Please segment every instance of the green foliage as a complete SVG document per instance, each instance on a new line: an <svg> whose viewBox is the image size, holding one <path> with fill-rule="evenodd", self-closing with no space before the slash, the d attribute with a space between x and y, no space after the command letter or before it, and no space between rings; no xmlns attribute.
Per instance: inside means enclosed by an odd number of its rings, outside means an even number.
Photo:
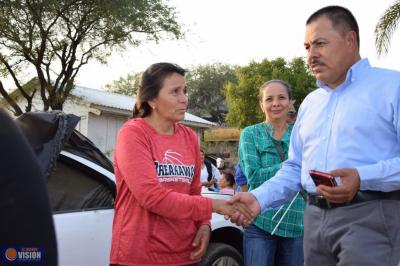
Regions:
<svg viewBox="0 0 400 266"><path fill-rule="evenodd" d="M108 84L104 87L109 91L117 93L131 96L136 95L137 90L140 82L141 74L142 73L135 73L133 74L129 74L125 77L121 77L120 79L113 81L109 84Z"/></svg>
<svg viewBox="0 0 400 266"><path fill-rule="evenodd" d="M296 111L306 96L312 91L317 88L316 83L315 77L311 74L305 62L302 58L295 58L291 61L287 63L290 70L290 73L286 80L293 88L293 99L296 100L295 105Z"/></svg>
<svg viewBox="0 0 400 266"><path fill-rule="evenodd" d="M294 99L296 100L296 107L298 107L308 93L316 88L315 79L309 72L303 58L295 58L291 61L287 62L282 58L278 58L270 61L266 59L259 63L255 62L251 62L248 66L238 67L236 71L238 78L237 84L230 82L225 87L226 95L226 99L229 111L226 118L227 124L234 127L243 128L249 125L257 123L264 120L265 118L261 111L258 98L259 90L262 84L271 79L280 79L286 81L292 86Z"/></svg>
<svg viewBox="0 0 400 266"><path fill-rule="evenodd" d="M216 64L202 65L190 69L186 77L187 81L189 96L189 110L194 114L203 117L210 117L209 120L223 125L225 118L227 111L224 92L223 88L226 83L231 82L236 82L236 76L234 67L225 64L217 63Z"/></svg>
<svg viewBox="0 0 400 266"><path fill-rule="evenodd" d="M57 0L2 0L0 7L0 57L1 69L6 68L7 74L12 77L17 88L28 103L26 111L30 110L33 96L37 93L41 96L43 103L43 110L54 109L61 109L73 86L75 78L81 67L95 58L103 64L114 49L125 49L127 45L138 46L143 40L158 40L164 37L171 36L177 38L181 38L181 29L177 22L174 8L168 6L161 0ZM40 88L28 94L21 85L24 81L32 79L34 75L39 79ZM7 99L7 91L0 85L0 94ZM23 111L19 108L15 107L15 103L9 102L14 109L16 115ZM32 77L31 72L36 72Z"/></svg>
<svg viewBox="0 0 400 266"><path fill-rule="evenodd" d="M379 20L375 28L375 43L378 54L387 53L389 49L391 37L398 26L400 17L400 0L397 0L390 6L386 10L382 16Z"/></svg>

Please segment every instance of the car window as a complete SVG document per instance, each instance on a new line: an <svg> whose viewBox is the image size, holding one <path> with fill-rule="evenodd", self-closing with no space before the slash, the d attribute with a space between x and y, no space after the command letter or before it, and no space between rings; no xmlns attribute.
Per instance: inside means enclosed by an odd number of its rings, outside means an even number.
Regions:
<svg viewBox="0 0 400 266"><path fill-rule="evenodd" d="M76 161L60 156L53 172L49 177L47 185L51 207L53 212L78 211L76 210L99 208L113 208L114 200L112 190L107 186L106 177L90 168Z"/></svg>

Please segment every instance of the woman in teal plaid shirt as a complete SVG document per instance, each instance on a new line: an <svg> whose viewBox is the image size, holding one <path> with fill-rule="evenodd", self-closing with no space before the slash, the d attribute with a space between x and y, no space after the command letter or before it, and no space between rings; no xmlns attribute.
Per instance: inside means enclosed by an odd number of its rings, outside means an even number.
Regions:
<svg viewBox="0 0 400 266"><path fill-rule="evenodd" d="M239 144L239 150L240 164L248 181L249 191L253 190L272 177L280 169L282 161L288 158L287 156L292 125L287 123L287 116L292 96L290 85L280 80L270 80L261 86L259 94L260 106L266 117L266 121L247 127L242 131ZM303 265L303 212L305 203L301 196L297 195L291 203L283 206L279 209L265 212L256 217L252 224L244 229L244 255L245 265L252 266L272 265L287 266L298 266Z"/></svg>

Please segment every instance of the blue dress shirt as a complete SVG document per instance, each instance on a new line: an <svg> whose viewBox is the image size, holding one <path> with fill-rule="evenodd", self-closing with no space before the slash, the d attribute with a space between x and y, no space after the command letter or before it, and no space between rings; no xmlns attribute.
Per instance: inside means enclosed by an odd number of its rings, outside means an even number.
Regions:
<svg viewBox="0 0 400 266"><path fill-rule="evenodd" d="M315 192L316 188L308 172L312 169L326 172L340 168L356 168L361 178L360 190L391 191L400 189L400 72L379 68L371 67L367 59L361 59L348 70L345 81L333 90L325 84L317 81L319 88L309 94L301 104L291 137L288 158L275 176L256 189L250 192L257 198L263 211L275 208L291 200L294 195L302 187L309 192ZM340 183L340 178L336 178L338 183Z"/></svg>

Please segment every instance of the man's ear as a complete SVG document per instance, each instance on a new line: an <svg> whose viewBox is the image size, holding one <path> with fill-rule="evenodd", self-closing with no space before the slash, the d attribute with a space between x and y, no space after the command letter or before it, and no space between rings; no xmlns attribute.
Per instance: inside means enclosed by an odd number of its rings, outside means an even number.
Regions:
<svg viewBox="0 0 400 266"><path fill-rule="evenodd" d="M354 31L349 31L346 35L346 39L348 46L348 47L352 47L354 49L358 50L357 33Z"/></svg>

